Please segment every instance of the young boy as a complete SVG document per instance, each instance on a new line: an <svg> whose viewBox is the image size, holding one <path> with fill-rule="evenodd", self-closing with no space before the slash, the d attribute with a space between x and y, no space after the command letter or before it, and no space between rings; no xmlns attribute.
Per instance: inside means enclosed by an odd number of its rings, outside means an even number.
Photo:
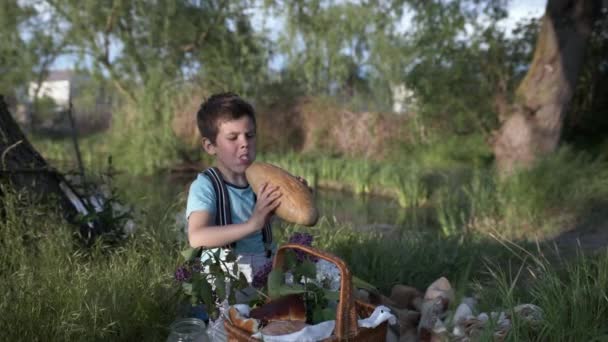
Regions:
<svg viewBox="0 0 608 342"><path fill-rule="evenodd" d="M256 125L254 108L248 103L234 93L223 93L213 95L203 103L197 114L197 120L204 150L215 158L215 166L198 175L195 181L191 184L187 202L186 215L188 222L188 239L192 247L212 248L229 246L233 250L240 268L250 283L253 274L269 260L272 248L272 234L267 223L280 202L281 193L278 188L266 184L262 186L257 197L249 185L245 176L245 170L256 158Z"/></svg>

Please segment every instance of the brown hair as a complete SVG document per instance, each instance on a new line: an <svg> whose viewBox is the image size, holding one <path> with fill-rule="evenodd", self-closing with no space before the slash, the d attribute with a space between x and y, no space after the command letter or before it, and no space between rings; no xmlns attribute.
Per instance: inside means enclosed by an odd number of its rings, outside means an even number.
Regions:
<svg viewBox="0 0 608 342"><path fill-rule="evenodd" d="M197 123L201 136L208 139L214 144L219 130L219 124L221 120L234 120L239 119L244 116L251 117L255 127L256 122L254 109L252 105L234 93L228 92L211 95L206 101L202 103L197 115Z"/></svg>

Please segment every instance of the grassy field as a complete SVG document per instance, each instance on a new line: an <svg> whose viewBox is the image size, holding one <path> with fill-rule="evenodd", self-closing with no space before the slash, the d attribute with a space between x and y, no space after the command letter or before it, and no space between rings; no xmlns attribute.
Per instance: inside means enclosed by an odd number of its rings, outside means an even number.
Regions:
<svg viewBox="0 0 608 342"><path fill-rule="evenodd" d="M177 286L172 276L178 262L178 253L183 246L177 224L170 214L149 219L145 216L138 218L140 230L120 245L111 247L100 242L93 249L82 249L72 236L72 228L65 225L47 208L32 206L22 209L22 200L15 195L6 196L6 211L0 222L0 272L4 275L0 281L0 329L7 340L81 341L114 340L165 340L168 327L177 314ZM449 236L429 232L415 233L403 231L389 237L374 233L356 233L348 226L323 218L317 226L307 231L314 235L316 247L328 250L343 258L357 276L378 286L386 294L394 284L408 284L423 289L439 276L446 276L456 289L458 297L474 295L479 298L480 310L509 312L517 303L534 303L543 309L545 318L539 326L532 327L516 320L508 339L514 341L593 341L608 337L608 329L604 319L608 309L608 252L591 255L581 253L574 259L562 260L552 256L552 262L533 246L484 237L479 234L464 234ZM302 231L302 227L288 225L279 231L279 242L296 231Z"/></svg>
<svg viewBox="0 0 608 342"><path fill-rule="evenodd" d="M405 225L385 236L379 233L361 233L327 215L316 227L306 230L315 236L316 247L331 251L346 260L355 274L388 293L394 284L409 284L422 290L440 276L446 276L457 290L457 297L474 295L479 298L480 310L509 312L516 304L533 303L544 309L544 320L536 327L516 319L507 339L511 341L599 341L608 339L608 326L604 318L608 310L608 253L604 250L592 254L579 250L575 257L552 252L550 245L533 243L551 238L582 223L597 227L601 222L589 222L590 214L608 198L608 162L603 155L591 156L565 147L530 170L520 172L507 179L499 179L492 168L489 153L476 139L459 142L448 140L395 152L389 161L339 157L320 154L262 154L259 159L278 164L320 186L337 188L357 194L379 194L397 199L405 211L412 208L426 208L440 229L410 229L424 227L429 218L412 215ZM0 282L0 331L7 331L9 340L164 340L177 311L176 286L172 278L183 242L179 235L183 229L175 219L176 206L184 204L177 199L162 203L148 204L138 208L136 234L119 245L111 248L100 244L92 249L83 249L74 243L70 227L59 221L49 208L31 207L20 209L19 198L13 196L0 223L1 272L4 276ZM120 153L101 135L81 140L84 161L90 169L102 169L109 153ZM59 163L73 163L70 142L33 138L34 144L47 158ZM279 242L302 227L288 225L278 231ZM130 169L123 161L117 168Z"/></svg>

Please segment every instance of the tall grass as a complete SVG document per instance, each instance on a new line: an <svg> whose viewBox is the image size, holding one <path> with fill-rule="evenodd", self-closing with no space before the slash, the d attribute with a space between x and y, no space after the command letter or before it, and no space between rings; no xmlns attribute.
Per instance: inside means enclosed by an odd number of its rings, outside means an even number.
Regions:
<svg viewBox="0 0 608 342"><path fill-rule="evenodd" d="M174 204L167 203L165 214L158 213L140 221L136 234L116 247L99 243L89 250L81 248L72 235L73 227L66 226L50 208L30 205L17 195L5 194L0 222L0 273L0 329L7 340L82 341L111 340L165 340L170 322L177 316L177 286L172 278L183 243L179 240L183 232L173 219ZM560 263L550 263L540 252L521 244L508 244L476 234L440 234L436 232L401 230L387 234L357 232L349 225L323 217L317 226L308 228L287 224L276 230L278 243L283 243L293 232L305 230L315 236L314 246L332 252L344 259L355 275L374 284L387 295L394 284L408 284L423 290L434 280L441 276L448 277L460 297L474 295L480 299L480 310L509 312L518 303L532 303L542 307L544 319L538 324L533 326L514 316L514 325L507 339L514 341L599 341L606 337L608 327L604 318L608 310L608 252L592 256L581 254L576 260Z"/></svg>
<svg viewBox="0 0 608 342"><path fill-rule="evenodd" d="M167 82L160 70L153 73L143 89L137 91L137 102L128 103L121 107L116 114L110 134L110 147L116 159L118 165L132 173L141 174L151 174L161 169L165 169L177 160L178 156L179 142L172 129L172 119L176 109L172 100L180 93Z"/></svg>
<svg viewBox="0 0 608 342"><path fill-rule="evenodd" d="M348 190L354 193L371 193L394 197L405 208L432 207L435 211L435 216L445 235L456 234L470 230L489 232L497 231L504 235L518 238L526 236L530 238L553 236L564 229L576 226L597 203L608 198L608 161L573 152L569 147L564 147L555 154L542 160L533 169L521 171L506 179L499 179L491 166L466 167L455 162L446 161L443 167L428 168L407 158L393 160L389 163L368 160L349 159L320 155L264 155L262 159L279 165L294 173L313 180L314 184Z"/></svg>
<svg viewBox="0 0 608 342"><path fill-rule="evenodd" d="M102 341L165 340L168 332L168 327L175 317L175 287L171 276L178 259L179 248L175 243L175 234L169 232L165 226L142 221L138 233L120 246L109 247L99 243L90 249L81 249L72 234L74 228L63 223L51 208L27 205L15 195L5 194L3 198L4 214L0 219L0 271L3 275L0 280L0 328L2 339L18 341L27 340L62 341Z"/></svg>
<svg viewBox="0 0 608 342"><path fill-rule="evenodd" d="M580 249L574 259L551 261L541 253L529 253L516 248L513 252L523 256L525 262L518 266L509 267L504 263L490 263L488 268L491 279L478 288L480 299L488 301L485 306L488 310L492 308L488 303L494 303L494 311L498 308L511 315L513 327L507 339L509 341L606 341L608 337L608 324L605 319L608 309L608 249L595 254L587 254ZM516 314L512 309L517 305L524 303L533 303L542 309L542 320L535 322L531 322Z"/></svg>

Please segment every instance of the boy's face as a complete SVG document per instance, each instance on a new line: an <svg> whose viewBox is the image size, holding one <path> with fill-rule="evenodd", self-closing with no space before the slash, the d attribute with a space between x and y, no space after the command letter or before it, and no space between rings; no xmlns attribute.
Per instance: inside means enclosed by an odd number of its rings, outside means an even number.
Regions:
<svg viewBox="0 0 608 342"><path fill-rule="evenodd" d="M203 138L203 148L210 154L216 156L216 161L220 170L227 174L228 177L235 175L239 175L244 174L246 168L250 166L255 159L256 155L256 131L255 126L251 118L245 116L235 120L225 120L219 122L218 132L215 144L211 143L209 139Z"/></svg>

